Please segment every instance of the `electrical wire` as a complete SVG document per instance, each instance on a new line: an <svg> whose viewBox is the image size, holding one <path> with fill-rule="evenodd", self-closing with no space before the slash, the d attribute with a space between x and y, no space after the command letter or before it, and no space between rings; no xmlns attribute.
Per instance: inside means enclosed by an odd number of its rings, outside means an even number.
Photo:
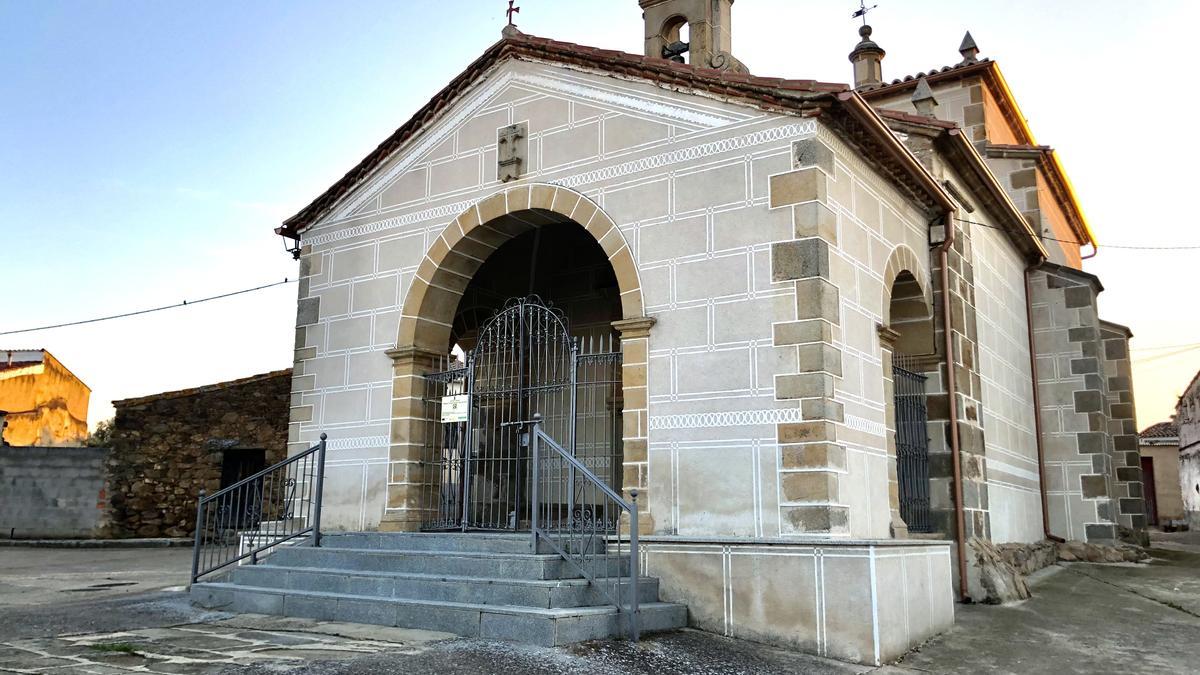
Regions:
<svg viewBox="0 0 1200 675"><path fill-rule="evenodd" d="M118 314L82 320L22 329L4 331L0 331L0 336L18 334L87 324L135 316L176 308L195 305L215 300L222 299L267 289L295 282L294 279L286 278L282 281L258 286L190 301L186 300L176 304L168 305Z"/></svg>
<svg viewBox="0 0 1200 675"><path fill-rule="evenodd" d="M1200 347L1200 342L1191 343L1171 345L1167 345L1152 347L1143 347L1133 348L1129 351L1139 352L1152 351L1158 351L1174 349Z"/></svg>
<svg viewBox="0 0 1200 675"><path fill-rule="evenodd" d="M1097 249L1103 248L1110 249L1135 250L1156 250L1165 251L1200 250L1200 244L1196 245L1147 246L1123 245L1116 245L1108 244L1102 245L1057 238L1042 235L1039 239L1072 244L1080 246L1089 245L1093 245ZM1000 230L1005 230L1006 228L999 226L958 218L954 218L957 222L980 226Z"/></svg>

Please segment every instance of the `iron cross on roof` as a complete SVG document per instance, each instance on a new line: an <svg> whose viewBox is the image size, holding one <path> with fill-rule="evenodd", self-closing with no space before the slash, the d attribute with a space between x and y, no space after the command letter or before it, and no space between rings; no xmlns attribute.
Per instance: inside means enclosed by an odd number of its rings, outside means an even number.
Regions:
<svg viewBox="0 0 1200 675"><path fill-rule="evenodd" d="M508 8L506 11L506 15L508 19L508 25L516 27L513 21L513 15L520 12L520 6L514 6L516 0L508 0Z"/></svg>
<svg viewBox="0 0 1200 675"><path fill-rule="evenodd" d="M878 7L877 4L870 7L865 6L865 0L860 0L860 9L856 11L852 14L852 18L857 18L861 17L863 20L863 24L866 25L867 17L868 12Z"/></svg>

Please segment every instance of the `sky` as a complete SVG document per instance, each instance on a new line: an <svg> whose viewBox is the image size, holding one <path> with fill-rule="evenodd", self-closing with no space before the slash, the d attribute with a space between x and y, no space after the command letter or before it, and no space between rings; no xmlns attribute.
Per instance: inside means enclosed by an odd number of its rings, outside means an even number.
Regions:
<svg viewBox="0 0 1200 675"><path fill-rule="evenodd" d="M297 267L271 230L339 178L499 37L506 0L201 2L0 0L0 332L165 305L296 277ZM984 56L998 60L1039 142L1057 148L1102 248L1085 268L1102 278L1101 315L1132 328L1138 422L1143 427L1167 418L1200 361L1200 313L1193 310L1200 251L1133 251L1103 245L1200 246L1195 208L1188 208L1200 146L1190 118L1196 109L1195 58L1186 29L1200 23L1200 1L1016 0L965 3L960 0L876 0L873 37L886 51L885 79L956 63L962 33L970 29ZM260 292L128 319L0 337L0 349L47 348L92 388L91 425L112 416L110 401L242 377L291 365L296 285L289 282ZM847 56L857 39L851 0L739 0L734 7L733 51L755 74L845 82L852 76ZM525 33L636 53L642 50L642 24L636 0L521 0L517 23Z"/></svg>

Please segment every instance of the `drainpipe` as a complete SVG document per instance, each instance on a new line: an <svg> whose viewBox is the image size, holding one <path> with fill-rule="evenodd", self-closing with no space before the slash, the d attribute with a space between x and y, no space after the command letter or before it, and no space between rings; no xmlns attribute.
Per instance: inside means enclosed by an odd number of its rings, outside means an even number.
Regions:
<svg viewBox="0 0 1200 675"><path fill-rule="evenodd" d="M959 570L959 591L960 601L967 602L969 598L967 575L965 528L959 434L957 426L958 416L956 394L956 380L954 366L949 275L950 271L948 266L949 252L955 242L955 228L953 224L952 213L946 212L944 224L945 237L939 248L941 271L942 311L943 315L945 363L947 369L946 388L948 398L950 437L952 460L958 562Z"/></svg>
<svg viewBox="0 0 1200 675"><path fill-rule="evenodd" d="M1063 538L1053 535L1049 524L1043 433L1041 418L1040 393L1038 383L1035 339L1033 321L1031 275L1041 262L1035 262L1026 268L1024 276L1028 339L1032 380L1032 399L1034 410L1035 437L1038 463L1038 470L1043 530L1045 539L1060 543L1065 541Z"/></svg>

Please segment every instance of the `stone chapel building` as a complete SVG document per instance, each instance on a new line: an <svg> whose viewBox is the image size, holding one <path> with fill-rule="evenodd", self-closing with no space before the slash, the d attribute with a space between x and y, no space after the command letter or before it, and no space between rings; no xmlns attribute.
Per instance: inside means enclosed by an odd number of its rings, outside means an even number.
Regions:
<svg viewBox="0 0 1200 675"><path fill-rule="evenodd" d="M526 392L519 418L474 406L468 416L450 412L455 396L483 397L477 363L474 379L460 373L494 336L491 320L511 307L551 307L599 374L582 376L572 424L546 425L577 448L601 448L584 460L621 494L638 493L643 570L660 579L662 598L687 605L690 625L861 662L884 662L953 624L954 600L985 595L973 569L972 539L1029 545L1050 538L1109 542L1145 526L1126 328L1099 318L1100 280L1080 268L1096 242L1055 151L1035 140L996 62L982 57L968 33L952 66L888 82L883 77L884 52L865 25L851 55L853 85L770 78L768 63L749 68L731 55L731 0L644 0L645 54L635 55L528 36L514 27L347 174L277 230L298 242L301 268L289 437L292 453L329 434L323 524L327 530L523 529L521 463L478 469L474 482L447 496L448 448L470 433L469 455L520 447L520 425L552 404Z"/></svg>

